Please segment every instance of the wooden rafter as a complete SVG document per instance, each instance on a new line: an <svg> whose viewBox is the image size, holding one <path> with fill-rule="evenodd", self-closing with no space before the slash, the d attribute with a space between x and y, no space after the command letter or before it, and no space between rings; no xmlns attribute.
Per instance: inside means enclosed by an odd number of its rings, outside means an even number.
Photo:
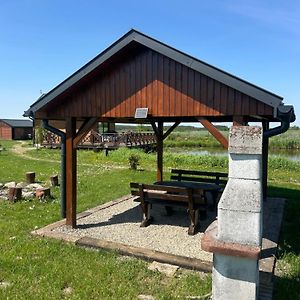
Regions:
<svg viewBox="0 0 300 300"><path fill-rule="evenodd" d="M198 119L199 122L215 137L225 149L228 149L228 142L227 138L223 136L221 132L209 121L206 119Z"/></svg>

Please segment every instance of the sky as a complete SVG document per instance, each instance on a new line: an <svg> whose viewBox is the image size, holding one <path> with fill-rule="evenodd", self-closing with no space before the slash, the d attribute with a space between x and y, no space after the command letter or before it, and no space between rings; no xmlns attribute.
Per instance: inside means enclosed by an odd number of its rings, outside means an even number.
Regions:
<svg viewBox="0 0 300 300"><path fill-rule="evenodd" d="M46 93L102 51L132 28L140 31L167 44L283 97L284 103L293 105L297 116L300 109L300 0L294 0L225 0L185 0L120 1L82 0L0 0L0 118L22 118L22 114L42 93ZM300 125L300 116L293 125Z"/></svg>

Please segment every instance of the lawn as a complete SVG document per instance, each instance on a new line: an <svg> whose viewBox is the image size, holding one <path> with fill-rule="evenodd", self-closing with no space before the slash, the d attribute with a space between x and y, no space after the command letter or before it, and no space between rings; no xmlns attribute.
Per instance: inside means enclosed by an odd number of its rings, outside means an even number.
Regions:
<svg viewBox="0 0 300 300"><path fill-rule="evenodd" d="M157 272L149 271L146 262L136 259L122 257L113 252L88 250L51 239L32 237L29 232L60 219L59 196L59 189L55 187L52 191L54 198L45 202L39 202L35 200L16 203L0 202L0 247L1 251L0 262L0 299L136 299L139 294L153 295L157 299L184 299L188 296L198 296L208 294L211 288L211 276L191 271L181 271L173 278L169 278ZM90 151L78 151L78 212L82 211L129 193L129 181L152 182L155 178L155 155L121 149L113 152L107 157L101 153ZM275 196L283 196L288 198L280 248L280 258L278 264L280 268L280 277L276 277L276 299L300 299L300 237L298 231L300 224L300 191L299 164L276 160L270 162L270 195ZM0 152L0 182L23 181L27 171L35 171L37 180L47 184L51 175L59 172L59 150L28 150L24 158L10 151L14 144L1 141L6 150ZM173 167L221 170L227 170L227 159L220 158L195 157L166 153L165 160L166 173ZM140 156L140 165L138 171L129 170L127 161L132 153Z"/></svg>

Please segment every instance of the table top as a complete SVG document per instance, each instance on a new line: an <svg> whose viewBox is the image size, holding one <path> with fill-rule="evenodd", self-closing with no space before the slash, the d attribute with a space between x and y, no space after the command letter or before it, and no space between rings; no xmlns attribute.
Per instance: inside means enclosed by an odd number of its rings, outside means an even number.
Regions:
<svg viewBox="0 0 300 300"><path fill-rule="evenodd" d="M202 189L206 191L220 190L222 187L216 184L212 183L191 182L189 182L191 181L177 181L173 180L175 181L158 181L153 184L170 186L179 187L183 187L197 189Z"/></svg>

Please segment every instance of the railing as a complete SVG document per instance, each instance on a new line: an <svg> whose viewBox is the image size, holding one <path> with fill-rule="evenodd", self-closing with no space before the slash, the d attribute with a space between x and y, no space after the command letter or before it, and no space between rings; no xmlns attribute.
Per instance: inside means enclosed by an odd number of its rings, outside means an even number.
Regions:
<svg viewBox="0 0 300 300"><path fill-rule="evenodd" d="M79 143L78 148L96 148L101 149L125 147L140 147L157 143L156 142L156 137L154 133L150 132L135 132L113 133L107 133L101 134L96 132L92 130L85 136L83 140ZM46 132L43 137L42 147L43 146L54 148L59 147L61 142L60 137L50 132Z"/></svg>

